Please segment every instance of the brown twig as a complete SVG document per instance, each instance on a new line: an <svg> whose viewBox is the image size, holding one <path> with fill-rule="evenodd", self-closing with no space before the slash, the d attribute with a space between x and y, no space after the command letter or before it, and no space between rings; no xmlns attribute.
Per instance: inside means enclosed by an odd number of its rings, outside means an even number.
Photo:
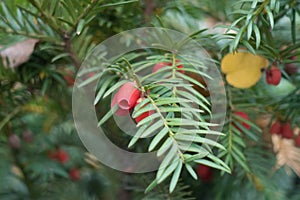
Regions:
<svg viewBox="0 0 300 200"><path fill-rule="evenodd" d="M63 34L63 38L65 45L64 43L64 48L67 53L69 53L70 56L74 64L77 69L80 67L81 63L80 59L78 57L74 52L72 49L72 44L70 36L66 33Z"/></svg>

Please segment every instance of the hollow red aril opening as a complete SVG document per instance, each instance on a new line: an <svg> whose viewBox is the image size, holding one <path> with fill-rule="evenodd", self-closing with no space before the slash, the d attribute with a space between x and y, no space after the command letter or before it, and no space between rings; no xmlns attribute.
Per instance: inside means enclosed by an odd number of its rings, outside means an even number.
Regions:
<svg viewBox="0 0 300 200"><path fill-rule="evenodd" d="M126 99L121 99L118 103L119 107L122 109L126 110L130 109L129 101Z"/></svg>

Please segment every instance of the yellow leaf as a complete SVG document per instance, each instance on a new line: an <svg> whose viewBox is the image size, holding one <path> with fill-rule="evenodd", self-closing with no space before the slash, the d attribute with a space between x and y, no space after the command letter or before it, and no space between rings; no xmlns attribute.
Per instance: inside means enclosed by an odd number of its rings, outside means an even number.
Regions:
<svg viewBox="0 0 300 200"><path fill-rule="evenodd" d="M269 61L265 58L264 57L247 52L239 52L234 54L232 53L228 54L222 59L221 66L222 72L226 74L226 78L227 82L237 88L248 88L254 85L258 82L262 74L260 69L265 68L269 65Z"/></svg>
<svg viewBox="0 0 300 200"><path fill-rule="evenodd" d="M44 79L45 77L45 73L44 72L40 72L39 75L40 79Z"/></svg>
<svg viewBox="0 0 300 200"><path fill-rule="evenodd" d="M252 181L255 187L258 191L262 191L264 188L264 186L262 184L260 179L253 174L248 174L248 175Z"/></svg>

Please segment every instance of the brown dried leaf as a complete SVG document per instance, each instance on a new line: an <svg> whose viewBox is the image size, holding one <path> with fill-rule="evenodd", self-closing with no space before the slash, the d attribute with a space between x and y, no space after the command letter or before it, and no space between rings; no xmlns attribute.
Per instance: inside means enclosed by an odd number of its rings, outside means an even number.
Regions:
<svg viewBox="0 0 300 200"><path fill-rule="evenodd" d="M21 42L19 42L11 46L0 52L0 56L1 56L3 61L3 65L6 67L8 67L8 66L12 68L16 67L28 61L34 49L35 45L38 41L39 40L33 39L29 39ZM0 47L1 49L1 45ZM8 59L8 63L7 61Z"/></svg>
<svg viewBox="0 0 300 200"><path fill-rule="evenodd" d="M295 147L294 142L292 139L286 139L274 134L272 137L273 149L276 154L277 158L277 162L275 168L278 169L283 166L289 167L291 169L300 177L300 148Z"/></svg>
<svg viewBox="0 0 300 200"><path fill-rule="evenodd" d="M11 172L15 175L21 178L24 178L24 175L22 171L18 166L14 165L11 167Z"/></svg>

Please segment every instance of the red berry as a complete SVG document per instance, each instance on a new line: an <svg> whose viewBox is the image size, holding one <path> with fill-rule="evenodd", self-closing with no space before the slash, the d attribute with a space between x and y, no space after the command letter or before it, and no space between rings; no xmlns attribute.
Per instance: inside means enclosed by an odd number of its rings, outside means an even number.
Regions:
<svg viewBox="0 0 300 200"><path fill-rule="evenodd" d="M75 79L72 77L65 75L64 78L67 83L67 87L68 86L70 87L74 85Z"/></svg>
<svg viewBox="0 0 300 200"><path fill-rule="evenodd" d="M270 69L266 70L266 80L268 84L274 85L278 85L280 83L281 79L281 72L279 68L277 67L273 67Z"/></svg>
<svg viewBox="0 0 300 200"><path fill-rule="evenodd" d="M34 137L33 133L29 130L25 130L22 134L22 138L25 142L30 143L33 141Z"/></svg>
<svg viewBox="0 0 300 200"><path fill-rule="evenodd" d="M248 121L249 121L249 117L245 112L239 111L234 112L235 115L237 115L242 118ZM250 125L245 122L242 122L242 124L245 128L249 130L251 127Z"/></svg>
<svg viewBox="0 0 300 200"><path fill-rule="evenodd" d="M167 66L172 66L172 63L168 62L160 62L156 64L155 64L152 70L152 74L153 73L161 69L162 68L166 67Z"/></svg>
<svg viewBox="0 0 300 200"><path fill-rule="evenodd" d="M127 109L123 109L118 106L118 108L115 113L116 115L121 116L126 116L128 115L130 111ZM111 109L113 109L115 105L116 106L118 103L118 91L113 97L112 101L111 102Z"/></svg>
<svg viewBox="0 0 300 200"><path fill-rule="evenodd" d="M269 129L270 134L275 134L280 135L281 134L281 130L282 126L280 122L278 121L277 121L271 125L270 130Z"/></svg>
<svg viewBox="0 0 300 200"><path fill-rule="evenodd" d="M152 114L149 114L152 112L153 114L153 111L148 111L150 112L146 112L135 118L135 121L137 124L142 120Z"/></svg>
<svg viewBox="0 0 300 200"><path fill-rule="evenodd" d="M71 87L72 86L73 86L75 81L74 76L74 72L73 72L70 70L66 70L65 74L63 76L67 84L67 86Z"/></svg>
<svg viewBox="0 0 300 200"><path fill-rule="evenodd" d="M284 65L284 70L288 73L286 74L292 75L297 73L298 71L298 67L293 63L289 63ZM295 56L293 56L289 58L291 61L296 61L297 59L297 57Z"/></svg>
<svg viewBox="0 0 300 200"><path fill-rule="evenodd" d="M182 65L177 65L177 68L182 69L180 68L184 68L184 66ZM183 70L177 70L181 73L184 74L186 72ZM180 60L176 60L176 63L180 63Z"/></svg>
<svg viewBox="0 0 300 200"><path fill-rule="evenodd" d="M123 109L118 106L118 108L116 112L115 113L116 115L121 116L126 116L128 115L130 111L127 109ZM117 106L118 102L118 91L114 96L111 102L111 109L113 109L116 104Z"/></svg>
<svg viewBox="0 0 300 200"><path fill-rule="evenodd" d="M111 103L111 109L116 105L118 105L118 109L115 114L121 116L126 116L135 105L138 98L140 97L141 93L136 87L135 83L133 82L127 82L119 88L119 89L113 98L112 102Z"/></svg>
<svg viewBox="0 0 300 200"><path fill-rule="evenodd" d="M137 99L140 97L141 93L136 87L135 83L131 82L127 82L129 83L126 83L122 86L121 87L118 92L118 106L121 108L126 110L127 109L129 110L133 108L136 104Z"/></svg>
<svg viewBox="0 0 300 200"><path fill-rule="evenodd" d="M296 147L300 147L300 135L299 135L293 140L295 141L295 145Z"/></svg>
<svg viewBox="0 0 300 200"><path fill-rule="evenodd" d="M58 151L57 149L56 155L57 153L56 157L59 161L60 162L63 164L67 162L69 160L69 156L67 152L61 149L59 149Z"/></svg>
<svg viewBox="0 0 300 200"><path fill-rule="evenodd" d="M69 170L69 175L72 180L75 181L80 179L80 171L78 169L74 168L73 168Z"/></svg>
<svg viewBox="0 0 300 200"><path fill-rule="evenodd" d="M89 72L91 73L88 73L87 77L88 75L88 78L90 78L96 75L94 72Z"/></svg>
<svg viewBox="0 0 300 200"><path fill-rule="evenodd" d="M155 64L152 70L152 74L153 73L157 71L162 68L166 67L167 66L171 66L173 65L172 62L160 62L156 64ZM182 65L177 65L177 68L184 68L184 66ZM181 73L183 74L186 72L183 70L177 70ZM176 60L176 63L179 63L180 61L181 60Z"/></svg>
<svg viewBox="0 0 300 200"><path fill-rule="evenodd" d="M281 132L283 138L285 138L289 139L293 138L294 134L294 133L289 122L288 122L286 123L285 123L282 125Z"/></svg>
<svg viewBox="0 0 300 200"><path fill-rule="evenodd" d="M284 70L288 73L286 74L292 75L297 73L298 71L298 67L294 64L290 63L292 64L287 64L284 66Z"/></svg>
<svg viewBox="0 0 300 200"><path fill-rule="evenodd" d="M153 114L154 112L154 110L150 110L152 111L145 112L143 113L139 116L135 118L135 122L138 124L140 121L149 116ZM141 99L140 97L137 101L137 104L135 105L137 105L142 102L145 98L143 96Z"/></svg>
<svg viewBox="0 0 300 200"><path fill-rule="evenodd" d="M205 182L207 182L211 181L213 177L213 173L211 168L205 165L201 164L199 165L198 166L196 170L198 177Z"/></svg>
<svg viewBox="0 0 300 200"><path fill-rule="evenodd" d="M15 134L11 134L8 139L8 143L11 148L14 149L19 149L21 146L21 142L19 136Z"/></svg>

